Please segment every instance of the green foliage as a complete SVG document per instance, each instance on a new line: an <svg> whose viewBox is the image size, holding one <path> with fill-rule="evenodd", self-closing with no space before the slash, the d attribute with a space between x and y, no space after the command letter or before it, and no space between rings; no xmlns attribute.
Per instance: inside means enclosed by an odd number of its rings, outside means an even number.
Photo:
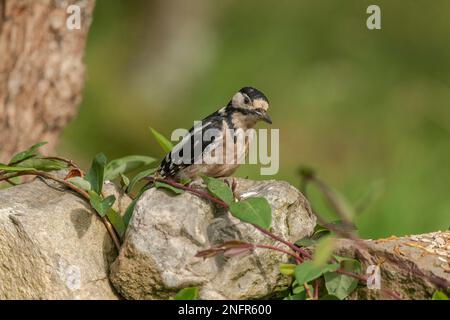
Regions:
<svg viewBox="0 0 450 320"><path fill-rule="evenodd" d="M125 228L127 228L129 224L129 222L133 214L136 204L143 193L151 187L150 185L146 185L140 190L138 194L132 201L128 206L123 216L123 220L124 222Z"/></svg>
<svg viewBox="0 0 450 320"><path fill-rule="evenodd" d="M94 158L90 169L84 178L70 174L67 182L78 188L78 192L87 197L85 193L79 190L86 191L91 205L100 217L106 217L113 227L119 237L123 238L137 202L146 189L153 187L166 189L177 195L185 191L180 187L190 181L183 181L179 184L156 180L143 186L126 210L123 217L112 208L116 200L114 195L110 195L105 198L102 193L102 187L105 179L112 180L121 184L122 189L131 192L138 182L155 172L156 168L147 169L138 173L130 180L126 174L152 163L154 159L150 157L134 155L117 159L108 163L105 154L99 153ZM295 242L299 246L306 246L315 245L314 256L311 261L302 256L303 262L296 264L280 264L279 269L281 274L295 278L291 287L291 294L285 297L286 300L303 300L312 298L312 294L318 295L316 287L320 282L313 281L323 276L324 293L319 299L345 299L357 286L358 280L352 277L335 272L339 267L350 273L359 274L361 266L357 260L336 256L332 258L339 263L330 263L334 246L329 230L321 226L317 226L312 236ZM221 180L208 177L202 177L208 191L215 198L224 202L232 215L244 222L252 224L268 231L271 225L272 217L271 207L266 199L262 197L251 197L235 202L234 196L229 186ZM11 165L0 164L0 177L6 178L16 172L31 171L35 174L45 171L52 171L67 167L67 161L36 157L36 150L41 144L37 144L31 148L14 156L17 164ZM277 250L274 246L259 246L254 244L233 240L202 251L195 256L206 258L222 253L227 257L239 256L258 248ZM188 300L197 299L198 289L193 287L183 289L176 295L175 300ZM329 224L347 230L353 230L351 224L338 221ZM432 299L443 299L447 297L441 292L436 292ZM334 194L326 190L328 199L334 198ZM79 174L83 172L77 167ZM297 262L301 260L299 255Z"/></svg>
<svg viewBox="0 0 450 320"><path fill-rule="evenodd" d="M90 168L85 177L85 178L90 184L93 191L98 194L101 194L104 181L104 176L105 168L107 160L106 156L102 153L98 153L95 157L92 162L91 168Z"/></svg>
<svg viewBox="0 0 450 320"><path fill-rule="evenodd" d="M308 298L305 288L304 284L300 284L296 281L295 280L292 286L292 294L287 295L284 299L285 300L307 300ZM313 287L311 285L307 285L307 287L310 293L314 292L313 291Z"/></svg>
<svg viewBox="0 0 450 320"><path fill-rule="evenodd" d="M133 177L130 182L127 188L127 192L131 192L136 184L144 178L151 175L152 174L158 169L156 168L152 168L140 172Z"/></svg>
<svg viewBox="0 0 450 320"><path fill-rule="evenodd" d="M449 300L448 296L442 291L438 290L433 293L432 300Z"/></svg>
<svg viewBox="0 0 450 320"><path fill-rule="evenodd" d="M325 285L329 295L335 296L339 299L344 299L351 293L355 290L358 284L358 280L352 277L334 272L329 272L324 274ZM352 273L359 274L361 270L360 262L354 259L336 256L335 258L340 262L340 267L344 270Z"/></svg>
<svg viewBox="0 0 450 320"><path fill-rule="evenodd" d="M314 263L315 262L309 261L304 261L304 262L296 266L295 271L295 275L296 281L300 284L307 283L319 277L323 274L329 272L335 271L339 268L339 264L327 264L319 266Z"/></svg>
<svg viewBox="0 0 450 320"><path fill-rule="evenodd" d="M130 204L128 206L124 214L123 218L125 227L128 227L130 221L134 211L134 209L138 200L139 200L140 194L139 196L132 200Z"/></svg>
<svg viewBox="0 0 450 320"><path fill-rule="evenodd" d="M280 264L279 267L279 272L284 275L286 276L290 276L295 274L294 273L296 265L294 264Z"/></svg>
<svg viewBox="0 0 450 320"><path fill-rule="evenodd" d="M124 235L126 230L126 226L123 219L119 214L118 212L111 208L110 208L106 211L106 215L108 219L112 225L119 236L121 239Z"/></svg>
<svg viewBox="0 0 450 320"><path fill-rule="evenodd" d="M315 265L320 266L326 263L329 259L330 258L334 248L334 243L335 239L328 236L328 237L321 238L315 246L314 257L313 261Z"/></svg>
<svg viewBox="0 0 450 320"><path fill-rule="evenodd" d="M173 144L166 138L161 134L151 127L150 126L150 130L152 134L158 143L165 153L167 153L171 151L173 147Z"/></svg>
<svg viewBox="0 0 450 320"><path fill-rule="evenodd" d="M198 288L196 287L187 287L189 288L184 288L179 291L174 298L174 300L196 300L198 296Z"/></svg>
<svg viewBox="0 0 450 320"><path fill-rule="evenodd" d="M111 208L115 201L116 200L114 195L111 195L104 199L94 191L89 191L90 203L92 206L97 212L101 217L105 216Z"/></svg>
<svg viewBox="0 0 450 320"><path fill-rule="evenodd" d="M182 177L179 182L180 184L185 185L189 184L192 180L191 179Z"/></svg>
<svg viewBox="0 0 450 320"><path fill-rule="evenodd" d="M161 188L166 189L174 193L175 194L181 194L185 191L181 189L180 189L166 183L155 181L154 183L154 187L158 189Z"/></svg>
<svg viewBox="0 0 450 320"><path fill-rule="evenodd" d="M90 182L78 176L75 176L66 180L71 183L77 187L81 189L86 191L90 191L91 190L91 186Z"/></svg>
<svg viewBox="0 0 450 320"><path fill-rule="evenodd" d="M138 155L132 155L113 160L106 165L105 170L105 175L104 180L112 180L118 177L122 174L126 174L133 170L138 169L149 164L154 163L155 159L151 157Z"/></svg>
<svg viewBox="0 0 450 320"><path fill-rule="evenodd" d="M11 166L9 166L11 165L0 164L0 170L2 170L8 172L15 172L32 171L36 171L34 168L30 167Z"/></svg>
<svg viewBox="0 0 450 320"><path fill-rule="evenodd" d="M270 227L272 218L271 208L266 198L261 197L252 197L236 202L232 202L229 207L231 214L242 221L250 223L258 226L262 228L267 229Z"/></svg>
<svg viewBox="0 0 450 320"><path fill-rule="evenodd" d="M211 194L212 195L220 199L229 205L234 202L234 197L228 185L221 180L205 176L202 177L202 178L206 185L208 190Z"/></svg>
<svg viewBox="0 0 450 320"><path fill-rule="evenodd" d="M67 168L67 164L61 161L52 159L39 158L33 157L34 158L29 158L21 162L17 166L30 168L34 168L36 170L48 172L49 171L61 170L62 169Z"/></svg>
<svg viewBox="0 0 450 320"><path fill-rule="evenodd" d="M12 165L17 164L25 160L36 156L36 151L42 146L48 143L46 142L39 142L32 146L28 149L24 151L18 153L13 156L8 165Z"/></svg>
<svg viewBox="0 0 450 320"><path fill-rule="evenodd" d="M330 231L326 228L318 224L317 224L314 229L313 235L312 236L303 238L295 242L296 245L300 247L308 247L314 245L318 242L318 240L330 234Z"/></svg>
<svg viewBox="0 0 450 320"><path fill-rule="evenodd" d="M129 184L130 184L130 180L129 179L125 174L121 173L120 172L120 177L121 189L125 189L128 188Z"/></svg>

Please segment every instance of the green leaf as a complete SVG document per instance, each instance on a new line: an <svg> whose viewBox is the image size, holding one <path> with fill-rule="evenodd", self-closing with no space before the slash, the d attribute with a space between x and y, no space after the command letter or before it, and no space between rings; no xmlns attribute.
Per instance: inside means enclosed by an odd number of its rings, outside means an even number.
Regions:
<svg viewBox="0 0 450 320"><path fill-rule="evenodd" d="M262 228L267 229L270 227L272 219L271 208L268 202L265 198L261 197L251 197L244 200L237 202L232 202L229 207L231 214L242 221L257 225Z"/></svg>
<svg viewBox="0 0 450 320"><path fill-rule="evenodd" d="M185 288L180 290L176 295L174 299L177 300L196 300L198 295L198 288L196 287L188 287L190 288Z"/></svg>
<svg viewBox="0 0 450 320"><path fill-rule="evenodd" d="M104 199L102 199L102 197L96 193L92 191L89 191L90 201L90 202L92 206L102 218L104 216L109 212L107 211L111 208L115 201L115 196L111 195Z"/></svg>
<svg viewBox="0 0 450 320"><path fill-rule="evenodd" d="M90 204L100 216L104 216L103 211L102 201L102 197L93 191L88 191L89 195Z"/></svg>
<svg viewBox="0 0 450 320"><path fill-rule="evenodd" d="M304 238L295 242L295 245L301 247L308 247L316 244L317 241L311 238Z"/></svg>
<svg viewBox="0 0 450 320"><path fill-rule="evenodd" d="M299 294L304 293L306 294L304 286L304 284L299 284L295 279L292 284L292 290L293 294ZM313 292L313 286L308 284L307 286L310 292ZM306 295L305 298L306 300Z"/></svg>
<svg viewBox="0 0 450 320"><path fill-rule="evenodd" d="M60 170L66 168L67 168L67 164L61 161L51 159L35 158L28 158L16 166L22 167L33 168L40 171L49 171Z"/></svg>
<svg viewBox="0 0 450 320"><path fill-rule="evenodd" d="M15 172L32 171L37 171L33 168L27 167L16 166L12 166L3 164L0 164L0 170L2 170L8 172Z"/></svg>
<svg viewBox="0 0 450 320"><path fill-rule="evenodd" d="M95 157L93 161L91 167L85 177L85 180L89 181L91 185L92 190L98 194L101 194L102 189L104 180L104 176L105 166L107 161L106 156L102 153L98 153Z"/></svg>
<svg viewBox="0 0 450 320"><path fill-rule="evenodd" d="M358 280L352 277L346 275L340 274L333 272L324 273L325 285L329 294L335 296L340 300L344 299L351 293L355 290L358 284ZM338 257L342 259L337 259L340 263L341 267L346 271L358 274L361 270L360 262L354 259Z"/></svg>
<svg viewBox="0 0 450 320"><path fill-rule="evenodd" d="M129 227L128 226L135 208L136 204L143 193L151 187L148 185L141 189L139 193L135 198L128 206L123 216L123 217L125 228Z"/></svg>
<svg viewBox="0 0 450 320"><path fill-rule="evenodd" d="M180 184L185 185L189 184L192 180L188 178L182 177L179 182Z"/></svg>
<svg viewBox="0 0 450 320"><path fill-rule="evenodd" d="M173 144L166 138L161 134L151 127L150 126L150 130L153 135L158 143L164 151L165 152L167 153L171 151L173 147Z"/></svg>
<svg viewBox="0 0 450 320"><path fill-rule="evenodd" d="M137 183L144 178L154 173L157 169L158 168L152 168L140 172L133 177L130 182L127 188L127 192L133 191L132 190L136 183Z"/></svg>
<svg viewBox="0 0 450 320"><path fill-rule="evenodd" d="M120 176L120 174L124 174L141 167L149 164L155 161L155 159L151 157L138 155L132 155L121 158L113 160L106 165L105 170L105 180L112 180Z"/></svg>
<svg viewBox="0 0 450 320"><path fill-rule="evenodd" d="M129 204L124 214L123 218L126 229L127 228L131 219L132 215L134 211L134 209L139 198L137 197Z"/></svg>
<svg viewBox="0 0 450 320"><path fill-rule="evenodd" d="M335 229L348 232L355 231L357 230L357 228L355 224L351 222L348 222L340 220L336 220L329 223Z"/></svg>
<svg viewBox="0 0 450 320"><path fill-rule="evenodd" d="M105 198L102 202L103 206L106 208L111 208L114 203L116 199L114 195L109 195L109 196Z"/></svg>
<svg viewBox="0 0 450 320"><path fill-rule="evenodd" d="M82 178L78 176L75 176L66 180L71 183L77 187L86 191L87 191L91 190L91 186L89 182Z"/></svg>
<svg viewBox="0 0 450 320"><path fill-rule="evenodd" d="M112 225L119 236L121 238L125 235L126 227L123 219L116 211L111 208L107 211L106 215L108 219Z"/></svg>
<svg viewBox="0 0 450 320"><path fill-rule="evenodd" d="M307 283L319 277L324 273L334 271L339 268L339 264L330 264L318 266L311 261L306 261L296 266L295 271L295 275L296 279L299 284Z"/></svg>
<svg viewBox="0 0 450 320"><path fill-rule="evenodd" d="M318 242L315 248L314 253L313 262L318 266L320 266L327 263L331 256L334 248L334 243L335 239L330 237L324 237L326 238L321 238Z"/></svg>
<svg viewBox="0 0 450 320"><path fill-rule="evenodd" d="M286 276L290 276L294 274L295 269L296 265L294 264L281 264L280 263L279 268L280 273Z"/></svg>
<svg viewBox="0 0 450 320"><path fill-rule="evenodd" d="M121 183L122 188L127 188L130 182L129 178L124 174L122 173L120 173Z"/></svg>
<svg viewBox="0 0 450 320"><path fill-rule="evenodd" d="M201 177L207 186L208 191L215 197L220 199L229 205L234 202L234 197L228 185L221 180L205 176Z"/></svg>
<svg viewBox="0 0 450 320"><path fill-rule="evenodd" d="M160 189L158 188L163 188L171 191L176 194L181 194L185 191L181 189L180 189L165 183L156 181L154 183L155 188Z"/></svg>
<svg viewBox="0 0 450 320"><path fill-rule="evenodd" d="M28 149L24 151L18 153L14 155L9 163L11 165L16 164L24 160L34 156L36 155L36 150L47 143L48 142L40 142L36 144L35 144Z"/></svg>
<svg viewBox="0 0 450 320"><path fill-rule="evenodd" d="M317 240L329 234L330 234L330 230L320 225L316 225L314 229L314 232L312 237L310 238Z"/></svg>
<svg viewBox="0 0 450 320"><path fill-rule="evenodd" d="M443 292L438 290L433 293L432 300L449 300L448 296Z"/></svg>

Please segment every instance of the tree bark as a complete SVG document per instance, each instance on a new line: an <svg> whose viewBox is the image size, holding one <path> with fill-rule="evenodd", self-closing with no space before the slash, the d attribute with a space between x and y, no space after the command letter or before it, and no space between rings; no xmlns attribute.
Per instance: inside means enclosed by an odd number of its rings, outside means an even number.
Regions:
<svg viewBox="0 0 450 320"><path fill-rule="evenodd" d="M74 116L81 98L84 80L83 54L95 0L0 0L0 162L7 162L13 154L39 141L49 141L43 149L44 153L52 152L62 129ZM72 30L67 28L66 19L70 16L66 9L73 4L80 6L81 28Z"/></svg>

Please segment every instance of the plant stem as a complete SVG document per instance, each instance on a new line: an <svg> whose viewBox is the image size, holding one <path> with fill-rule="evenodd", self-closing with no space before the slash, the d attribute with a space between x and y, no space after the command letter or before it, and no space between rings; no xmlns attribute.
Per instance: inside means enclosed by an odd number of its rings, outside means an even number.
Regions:
<svg viewBox="0 0 450 320"><path fill-rule="evenodd" d="M351 277L352 277L364 283L367 283L367 277L362 275L359 275L342 269L338 269L334 272L341 274ZM382 289L380 290L393 298L398 300L402 300L402 298L395 292L391 290L387 289Z"/></svg>
<svg viewBox="0 0 450 320"><path fill-rule="evenodd" d="M228 211L229 205L223 201L211 195L207 192L203 191L187 186L180 184L172 180L158 178L148 177L147 179L151 181L156 181L164 183L183 190L188 191L197 195L201 197L209 200L219 205ZM311 259L311 255L307 251L302 249L287 241L265 229L253 224L254 227L264 234L279 242L280 242L286 245L294 251L310 259Z"/></svg>
<svg viewBox="0 0 450 320"><path fill-rule="evenodd" d="M6 181L6 182L13 186L17 186L17 183L16 183L12 181L8 178L4 180Z"/></svg>
<svg viewBox="0 0 450 320"><path fill-rule="evenodd" d="M312 257L306 250L302 249L276 235L265 229L253 224L254 227L261 232L266 235L277 241L282 243L286 245L294 251L299 253L309 259L313 258Z"/></svg>
<svg viewBox="0 0 450 320"><path fill-rule="evenodd" d="M56 177L45 172L35 171L22 171L24 172L19 172L6 178L0 178L0 181L9 179L14 177L26 175L33 175L41 177L47 179L55 181L65 186L74 191L89 201L89 195L87 192L64 180ZM121 248L120 241L112 226L105 216L100 218L101 219L112 239L117 250Z"/></svg>
<svg viewBox="0 0 450 320"><path fill-rule="evenodd" d="M312 255L304 249L300 248L276 235L267 230L256 225L252 224L255 228L267 236L287 246L296 253L294 253L271 245L255 245L255 248L262 248L269 249L284 253L294 258L298 264L303 261L300 255L309 259L312 259ZM228 204L204 191L199 190L191 187L183 185L172 180L152 177L147 177L148 180L152 182L160 182L165 183L173 187L187 191L197 195L198 196L209 200L219 205L225 209L229 208ZM360 281L367 282L367 278L363 276L340 269L335 272L352 277ZM312 295L306 283L305 285L304 283L305 291L310 299L318 299L318 283L316 279L314 283L314 295ZM330 224L326 224L329 229L333 231L332 228L337 231L334 232L343 234L345 237L358 242L362 242L359 238L355 238L352 234L339 230ZM384 289L383 291L385 292L395 299L402 299L399 295L392 291ZM320 216L316 215L320 221Z"/></svg>
<svg viewBox="0 0 450 320"><path fill-rule="evenodd" d="M318 300L319 296L319 284L317 278L313 283L313 295L315 300Z"/></svg>
<svg viewBox="0 0 450 320"><path fill-rule="evenodd" d="M183 185L172 180L168 179L149 177L145 178L152 182L161 182L182 190L188 191L199 196L199 197L207 199L221 206L226 209L228 209L228 204L204 191L188 186Z"/></svg>
<svg viewBox="0 0 450 320"><path fill-rule="evenodd" d="M310 291L307 283L304 283L303 285L306 293L307 295L310 299L314 299L314 298Z"/></svg>
<svg viewBox="0 0 450 320"><path fill-rule="evenodd" d="M301 263L302 261L301 257L292 252L279 248L275 246L267 245L258 244L254 245L255 248L259 248L268 249L280 252L288 255L294 258L297 264Z"/></svg>
<svg viewBox="0 0 450 320"><path fill-rule="evenodd" d="M48 157L44 157L43 159L54 160L56 160L64 162L68 164L68 165L73 167L79 169L79 167L74 161L63 157L57 156L52 156Z"/></svg>

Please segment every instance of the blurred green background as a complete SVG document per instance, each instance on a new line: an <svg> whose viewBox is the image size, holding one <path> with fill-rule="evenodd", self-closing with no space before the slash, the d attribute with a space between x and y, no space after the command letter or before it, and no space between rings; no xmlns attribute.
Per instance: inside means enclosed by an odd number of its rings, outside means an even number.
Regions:
<svg viewBox="0 0 450 320"><path fill-rule="evenodd" d="M88 69L84 99L77 118L65 129L58 152L79 162L86 168L96 152L104 151L110 159L130 154L144 154L161 157L163 153L149 133L148 127L152 126L167 136L177 127L190 128L192 124L227 103L232 94L243 86L249 85L260 89L269 97L274 128L280 128L280 172L274 177L299 185L298 166L309 165L316 169L320 177L354 203L374 185L383 186L381 196L355 220L362 236L371 238L448 229L450 222L450 21L450 0L424 1L365 1L357 0L335 1L275 1L245 0L216 1L204 0L193 1L98 0L87 46L86 61ZM381 6L382 30L371 31L366 28L366 9L371 3ZM248 176L252 179L271 178L259 176L259 166L253 165L239 169L237 176ZM330 215L317 194L312 193L312 202L318 211Z"/></svg>

